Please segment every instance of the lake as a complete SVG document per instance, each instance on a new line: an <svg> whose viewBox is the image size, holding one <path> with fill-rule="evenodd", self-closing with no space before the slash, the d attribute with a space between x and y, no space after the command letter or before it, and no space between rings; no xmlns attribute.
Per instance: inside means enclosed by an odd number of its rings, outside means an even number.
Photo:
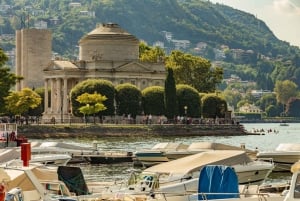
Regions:
<svg viewBox="0 0 300 201"><path fill-rule="evenodd" d="M269 123L261 124L255 123L257 124L243 124L245 128L249 131L253 129L258 130L271 130L273 131L262 135L232 136L203 136L195 137L197 136L179 137L132 137L100 138L97 141L99 150L125 150L134 152L138 150L150 148L159 142L180 142L189 143L203 141L215 142L239 146L244 143L247 149L257 149L262 151L269 150L273 150L281 143L300 143L300 123L289 123L289 126L282 126L278 123ZM105 164L95 165L79 164L84 174L87 181L107 181L105 180L113 181L127 178L132 171L140 171L140 168L135 167L130 163L124 163L120 164L107 165ZM267 181L275 182L289 179L291 175L289 173L279 174L270 174L270 179ZM92 145L93 141L77 139L64 139L64 142L88 145ZM52 141L58 141L57 139Z"/></svg>

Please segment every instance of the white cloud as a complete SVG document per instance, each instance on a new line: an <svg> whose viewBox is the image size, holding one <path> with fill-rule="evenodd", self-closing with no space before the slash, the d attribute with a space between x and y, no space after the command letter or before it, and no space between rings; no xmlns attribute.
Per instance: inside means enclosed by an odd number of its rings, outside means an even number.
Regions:
<svg viewBox="0 0 300 201"><path fill-rule="evenodd" d="M273 3L274 10L285 14L292 15L299 15L300 17L300 7L299 7L297 2L292 0L275 0Z"/></svg>

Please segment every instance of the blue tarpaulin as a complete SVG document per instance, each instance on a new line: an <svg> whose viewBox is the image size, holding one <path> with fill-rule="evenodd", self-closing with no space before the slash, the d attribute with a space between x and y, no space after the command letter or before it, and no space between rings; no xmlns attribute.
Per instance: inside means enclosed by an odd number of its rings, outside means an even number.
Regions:
<svg viewBox="0 0 300 201"><path fill-rule="evenodd" d="M203 167L200 171L199 181L198 188L198 200L217 199L234 198L238 198L239 196L238 192L239 194L238 178L235 172L232 167L225 166L219 165L210 165ZM209 193L210 194L205 194L205 193Z"/></svg>

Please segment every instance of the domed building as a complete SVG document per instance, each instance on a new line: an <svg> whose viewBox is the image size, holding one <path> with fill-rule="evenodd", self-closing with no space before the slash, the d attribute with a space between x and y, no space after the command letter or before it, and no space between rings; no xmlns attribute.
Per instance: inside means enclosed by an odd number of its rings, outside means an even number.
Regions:
<svg viewBox="0 0 300 201"><path fill-rule="evenodd" d="M122 29L118 24L110 23L106 23L98 26L92 31L79 40L79 60L74 62L59 60L53 60L47 68L43 70L44 76L44 85L45 89L50 89L50 96L45 92L45 109L43 117L44 120L54 118L60 122L66 122L70 114L70 106L68 94L73 87L78 83L84 80L94 78L109 80L115 85L126 83L130 83L137 86L141 90L149 86L164 86L166 74L165 66L163 62L151 63L139 61L139 40L134 36Z"/></svg>

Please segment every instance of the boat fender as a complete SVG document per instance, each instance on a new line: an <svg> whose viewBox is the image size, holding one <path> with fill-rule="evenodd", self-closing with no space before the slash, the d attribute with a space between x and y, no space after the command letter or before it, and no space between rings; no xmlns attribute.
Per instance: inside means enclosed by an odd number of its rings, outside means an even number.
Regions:
<svg viewBox="0 0 300 201"><path fill-rule="evenodd" d="M6 192L4 191L6 191L5 186L2 182L0 185L0 201L5 201Z"/></svg>

